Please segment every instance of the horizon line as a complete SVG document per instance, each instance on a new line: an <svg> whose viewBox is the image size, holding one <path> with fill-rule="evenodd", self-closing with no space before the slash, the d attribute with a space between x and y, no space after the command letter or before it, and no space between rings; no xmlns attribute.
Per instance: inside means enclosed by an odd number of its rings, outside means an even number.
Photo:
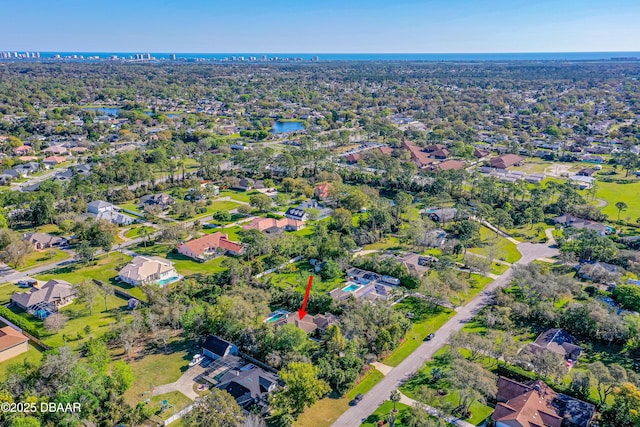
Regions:
<svg viewBox="0 0 640 427"><path fill-rule="evenodd" d="M230 54L234 53L269 54L281 54L290 55L294 54L317 55L357 55L361 54L388 55L436 55L459 54L469 55L482 54L542 54L565 53L640 53L640 47L638 51L632 50L592 50L558 51L480 51L476 52L464 51L436 52L342 52L273 52L243 51L229 51L207 52L185 51L162 51L140 50L133 51L123 50L102 50L98 51L84 50L59 50L55 51L49 50L0 48L0 51L6 52L10 51L21 52L62 53L82 52L91 53L147 53L151 54L155 53L160 54Z"/></svg>

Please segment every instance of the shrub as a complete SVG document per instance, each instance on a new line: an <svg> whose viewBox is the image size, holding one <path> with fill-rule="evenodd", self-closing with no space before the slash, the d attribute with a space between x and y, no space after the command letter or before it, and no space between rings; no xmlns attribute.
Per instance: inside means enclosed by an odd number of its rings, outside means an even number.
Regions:
<svg viewBox="0 0 640 427"><path fill-rule="evenodd" d="M0 315L8 320L26 332L32 335L37 338L40 338L41 336L37 326L29 320L20 315L16 314L6 307L0 305Z"/></svg>

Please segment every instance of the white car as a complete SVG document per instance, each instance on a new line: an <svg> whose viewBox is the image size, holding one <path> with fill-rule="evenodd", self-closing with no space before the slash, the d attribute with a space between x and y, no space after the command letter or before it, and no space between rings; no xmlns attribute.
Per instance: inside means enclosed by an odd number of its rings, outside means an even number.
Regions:
<svg viewBox="0 0 640 427"><path fill-rule="evenodd" d="M203 360L203 356L200 354L196 354L193 358L189 364L189 368L190 367L197 365Z"/></svg>

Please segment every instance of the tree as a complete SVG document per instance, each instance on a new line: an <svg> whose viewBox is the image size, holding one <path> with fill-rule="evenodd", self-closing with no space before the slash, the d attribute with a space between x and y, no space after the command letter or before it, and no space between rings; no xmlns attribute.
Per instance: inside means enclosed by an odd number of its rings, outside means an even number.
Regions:
<svg viewBox="0 0 640 427"><path fill-rule="evenodd" d="M640 423L640 390L637 385L630 382L624 382L614 389L614 402L612 406L603 413L601 426L605 427L637 427Z"/></svg>
<svg viewBox="0 0 640 427"><path fill-rule="evenodd" d="M352 226L352 217L351 213L347 210L343 208L338 208L334 210L331 219L331 228L342 232L350 230Z"/></svg>
<svg viewBox="0 0 640 427"><path fill-rule="evenodd" d="M33 246L30 242L21 240L17 240L8 244L0 253L0 260L14 267L18 267L22 265L26 256L34 250Z"/></svg>
<svg viewBox="0 0 640 427"><path fill-rule="evenodd" d="M105 283L101 285L103 286L98 287L98 289L103 298L105 306L105 311L109 311L108 304L108 298L109 296L113 296L115 293L114 288L110 285L109 285Z"/></svg>
<svg viewBox="0 0 640 427"><path fill-rule="evenodd" d="M327 260L319 272L321 277L325 281L330 281L339 277L342 275L342 271L339 266L338 263L332 260Z"/></svg>
<svg viewBox="0 0 640 427"><path fill-rule="evenodd" d="M625 369L618 364L613 364L608 367L601 362L597 361L586 366L593 377L598 394L600 404L605 405L608 397L614 390L616 386L627 380L627 374Z"/></svg>
<svg viewBox="0 0 640 427"><path fill-rule="evenodd" d="M305 362L292 362L280 372L280 378L286 385L283 390L273 395L272 401L274 409L281 412L288 412L298 416L305 408L311 406L331 390L328 384L324 381L318 378L319 370L316 366Z"/></svg>
<svg viewBox="0 0 640 427"><path fill-rule="evenodd" d="M621 201L620 201L616 203L615 206L618 210L618 223L620 220L620 213L628 208L628 206L625 202Z"/></svg>
<svg viewBox="0 0 640 427"><path fill-rule="evenodd" d="M86 264L94 260L96 255L96 248L92 246L88 241L82 241L76 248L76 255L78 259L82 262Z"/></svg>
<svg viewBox="0 0 640 427"><path fill-rule="evenodd" d="M495 376L478 364L469 361L463 358L457 358L452 364L452 369L447 373L447 377L451 383L460 393L458 403L457 412L464 416L468 415L471 404L476 400L483 401L487 398L495 397L497 390Z"/></svg>
<svg viewBox="0 0 640 427"><path fill-rule="evenodd" d="M133 368L124 361L115 361L112 366L111 371L111 376L113 379L116 390L120 393L124 393L132 385L134 378Z"/></svg>
<svg viewBox="0 0 640 427"><path fill-rule="evenodd" d="M44 325L47 330L57 333L63 329L68 319L68 317L63 314L59 313L54 313L45 318Z"/></svg>
<svg viewBox="0 0 640 427"><path fill-rule="evenodd" d="M85 307L89 310L89 314L92 315L93 313L93 303L99 292L97 286L90 280L85 280L76 286L77 293L77 300L85 305Z"/></svg>
<svg viewBox="0 0 640 427"><path fill-rule="evenodd" d="M185 426L190 427L210 426L213 427L242 427L244 422L244 416L242 410L231 395L227 392L216 388L212 388L211 393L202 398L195 403L192 411L183 418Z"/></svg>
<svg viewBox="0 0 640 427"><path fill-rule="evenodd" d="M399 390L393 390L390 395L390 399L393 403L394 407L393 406L393 411L394 413L397 412L396 405L396 403L400 401L401 397L401 394Z"/></svg>
<svg viewBox="0 0 640 427"><path fill-rule="evenodd" d="M267 211L271 208L272 204L272 200L268 195L260 193L261 194L256 194L251 196L249 201L250 205L256 208L260 211Z"/></svg>

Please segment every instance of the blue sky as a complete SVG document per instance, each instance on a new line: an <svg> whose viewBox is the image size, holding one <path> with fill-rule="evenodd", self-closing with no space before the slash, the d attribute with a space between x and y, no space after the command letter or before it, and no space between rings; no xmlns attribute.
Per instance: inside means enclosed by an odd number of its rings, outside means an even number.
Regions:
<svg viewBox="0 0 640 427"><path fill-rule="evenodd" d="M640 0L634 0L396 0L390 1L368 0L129 0L97 1L93 0L3 0L2 5L2 22L0 26L0 50L123 52L198 52L356 53L535 52L602 51L640 51Z"/></svg>

